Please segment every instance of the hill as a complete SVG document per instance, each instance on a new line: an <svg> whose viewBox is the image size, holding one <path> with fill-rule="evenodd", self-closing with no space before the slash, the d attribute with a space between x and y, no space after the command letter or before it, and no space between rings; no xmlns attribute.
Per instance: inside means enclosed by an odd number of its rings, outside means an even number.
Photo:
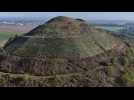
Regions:
<svg viewBox="0 0 134 100"><path fill-rule="evenodd" d="M59 16L50 20L44 24L39 26L28 33L21 36L18 36L8 42L4 47L6 54L1 55L2 59L0 61L0 71L5 73L2 73L1 79L6 81L9 85L8 86L30 86L30 84L34 84L33 86L39 86L39 84L42 86L123 86L134 85L133 81L128 81L131 76L129 78L128 68L133 65L133 60L134 60L133 56L134 52L132 48L125 42L119 37L115 35L108 31L102 29L96 28L89 24L85 21L81 19L75 19L68 17L63 16ZM21 77L20 82L16 85L15 85L16 81L15 81L14 77ZM3 78L3 75L7 75L9 78L9 80ZM11 85L10 79L15 82ZM40 83L41 79L43 82ZM35 83L32 82L35 81ZM132 79L133 80L133 76Z"/></svg>
<svg viewBox="0 0 134 100"><path fill-rule="evenodd" d="M100 53L105 52L102 49L103 48L107 50L113 49L112 48L114 44L115 46L119 48L120 47L116 45L120 45L123 44L120 40L120 39L115 37L106 31L98 29L96 29L89 25L85 21L77 20L59 16L61 17L59 17L52 19L45 24L42 25L36 28L23 36L17 38L14 42L10 43L10 45L6 46L5 47L6 51L8 51L11 55L11 53L15 55L22 56L31 56L38 57L36 56L53 57L69 57L69 58L73 57L80 58L84 58L89 56L93 56ZM107 36L107 40L106 38Z"/></svg>

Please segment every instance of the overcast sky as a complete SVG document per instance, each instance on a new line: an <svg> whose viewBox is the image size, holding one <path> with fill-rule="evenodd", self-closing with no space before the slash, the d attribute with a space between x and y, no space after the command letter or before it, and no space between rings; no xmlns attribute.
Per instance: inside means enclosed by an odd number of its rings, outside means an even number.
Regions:
<svg viewBox="0 0 134 100"><path fill-rule="evenodd" d="M71 17L80 18L92 20L134 20L134 12L0 12L0 17L20 17L24 18L22 17L31 18L37 18L35 17L49 18L57 16L67 16Z"/></svg>

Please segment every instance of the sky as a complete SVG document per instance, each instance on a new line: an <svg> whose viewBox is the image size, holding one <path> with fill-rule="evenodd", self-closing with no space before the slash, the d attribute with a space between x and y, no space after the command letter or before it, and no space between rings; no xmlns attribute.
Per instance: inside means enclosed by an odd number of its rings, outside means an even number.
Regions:
<svg viewBox="0 0 134 100"><path fill-rule="evenodd" d="M15 17L30 18L50 18L58 16L65 16L77 18L81 18L91 20L134 20L134 12L0 12L0 18L9 17Z"/></svg>

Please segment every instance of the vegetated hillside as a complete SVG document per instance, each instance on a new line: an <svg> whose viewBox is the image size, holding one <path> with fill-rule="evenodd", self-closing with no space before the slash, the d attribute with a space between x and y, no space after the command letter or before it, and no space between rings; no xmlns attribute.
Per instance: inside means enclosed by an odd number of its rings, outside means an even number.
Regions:
<svg viewBox="0 0 134 100"><path fill-rule="evenodd" d="M84 21L78 20L73 19L64 17L60 17L52 19L45 24L38 27L23 36L19 37L14 41L7 46L5 46L5 48L11 55L11 53L15 55L22 56L33 56L38 57L36 56L52 57L69 58L73 57L79 58L77 57L84 58L87 56L93 56L97 54L101 53L105 50L102 50L102 48L103 48L107 50L110 50L115 44L115 47L120 47L116 45L119 45L124 44L119 40L121 39L116 38L106 31L98 29L96 29L93 27L89 25ZM99 45L103 47L101 48L97 45ZM107 38L107 39L105 38L106 36Z"/></svg>
<svg viewBox="0 0 134 100"><path fill-rule="evenodd" d="M50 20L44 24L39 26L30 32L18 37L18 36L13 39L8 41L4 47L4 54L0 54L0 69L1 73L0 80L1 86L134 86L134 81L133 68L134 54L133 47L130 46L119 37L115 35L108 31L102 29L96 28L89 24L85 21L81 19L74 19L67 17L62 16L58 16Z"/></svg>

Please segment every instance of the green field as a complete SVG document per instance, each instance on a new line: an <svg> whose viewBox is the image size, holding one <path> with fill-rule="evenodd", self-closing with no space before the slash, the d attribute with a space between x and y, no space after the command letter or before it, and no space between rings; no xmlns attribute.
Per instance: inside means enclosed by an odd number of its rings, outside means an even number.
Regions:
<svg viewBox="0 0 134 100"><path fill-rule="evenodd" d="M16 33L4 32L0 32L0 47L2 47L7 40L11 37L15 36L16 35L21 35L23 33L18 33L20 32Z"/></svg>
<svg viewBox="0 0 134 100"><path fill-rule="evenodd" d="M114 26L95 26L98 28L103 28L103 29L115 32L119 32L119 30L120 30L124 27Z"/></svg>

